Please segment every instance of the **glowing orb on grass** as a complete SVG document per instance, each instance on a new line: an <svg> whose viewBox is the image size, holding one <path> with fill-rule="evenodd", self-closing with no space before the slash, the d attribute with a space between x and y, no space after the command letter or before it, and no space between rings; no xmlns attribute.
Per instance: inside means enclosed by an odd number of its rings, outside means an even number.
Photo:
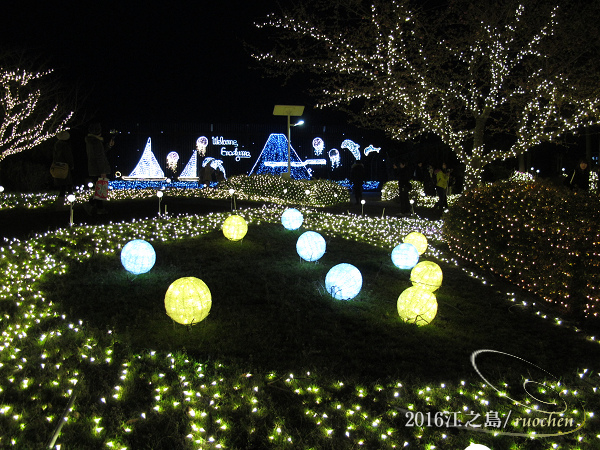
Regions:
<svg viewBox="0 0 600 450"><path fill-rule="evenodd" d="M306 261L316 261L322 257L326 249L326 241L319 233L312 231L307 231L298 238L296 245L296 249L299 256Z"/></svg>
<svg viewBox="0 0 600 450"><path fill-rule="evenodd" d="M281 221L284 227L289 230L294 230L299 229L303 222L303 214L298 210L294 208L289 208L284 211L281 217Z"/></svg>
<svg viewBox="0 0 600 450"><path fill-rule="evenodd" d="M134 239L136 240L129 241L123 248L120 255L122 265L127 271L136 275L150 271L154 265L156 260L156 254L152 245L147 241L139 239Z"/></svg>
<svg viewBox="0 0 600 450"><path fill-rule="evenodd" d="M432 292L436 290L441 286L443 278L443 274L439 265L430 261L421 261L411 271L410 279L414 286L418 286L424 289Z"/></svg>
<svg viewBox="0 0 600 450"><path fill-rule="evenodd" d="M416 286L412 286L404 290L400 295L397 301L397 308L399 316L406 322L414 323L420 326L429 324L433 320L437 313L437 301L435 296L432 292Z"/></svg>
<svg viewBox="0 0 600 450"><path fill-rule="evenodd" d="M355 297L360 291L362 287L362 276L360 271L353 265L346 263L341 263L331 268L327 274L325 280L326 289L335 299L342 300L349 300Z"/></svg>
<svg viewBox="0 0 600 450"><path fill-rule="evenodd" d="M164 302L167 315L177 322L184 325L195 324L201 321L207 317L210 311L212 304L211 293L207 285L200 279L193 277L185 277L175 280L169 287L166 293Z"/></svg>
<svg viewBox="0 0 600 450"><path fill-rule="evenodd" d="M420 256L426 251L428 244L427 239L422 233L416 232L411 232L404 238L403 243L409 243L415 246Z"/></svg>
<svg viewBox="0 0 600 450"><path fill-rule="evenodd" d="M484 445L480 444L471 444L464 450L491 450L490 448Z"/></svg>
<svg viewBox="0 0 600 450"><path fill-rule="evenodd" d="M394 265L400 269L412 269L418 262L419 258L419 254L417 248L413 244L407 243L403 243L396 246L393 250L391 256L392 261Z"/></svg>
<svg viewBox="0 0 600 450"><path fill-rule="evenodd" d="M244 218L238 215L230 215L224 222L222 228L223 233L226 238L233 241L237 241L242 239L246 234L248 230L248 225Z"/></svg>

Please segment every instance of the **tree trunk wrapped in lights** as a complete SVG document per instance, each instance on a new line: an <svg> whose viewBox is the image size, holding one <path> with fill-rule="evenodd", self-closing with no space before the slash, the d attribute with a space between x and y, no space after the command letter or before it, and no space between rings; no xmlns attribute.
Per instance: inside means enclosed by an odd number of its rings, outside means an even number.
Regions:
<svg viewBox="0 0 600 450"><path fill-rule="evenodd" d="M588 54L598 48L582 23L600 15L600 7L591 5L584 15L575 8L564 10L530 0L527 7L510 0L499 6L496 2L469 2L456 0L434 11L413 11L408 0L391 1L375 0L368 10L356 1L329 2L313 0L279 16L272 15L256 26L270 31L269 39L276 44L271 52L256 52L253 56L262 63L270 74L290 76L299 72L316 72L314 93L319 101L317 106L345 110L360 124L384 128L394 139L405 140L428 134L437 135L454 153L465 168L465 186L470 187L481 183L482 169L489 163L514 157L545 141L557 141L566 133L596 122L600 103L598 89L598 71L588 67L597 59ZM575 18L581 23L573 24L569 18Z"/></svg>

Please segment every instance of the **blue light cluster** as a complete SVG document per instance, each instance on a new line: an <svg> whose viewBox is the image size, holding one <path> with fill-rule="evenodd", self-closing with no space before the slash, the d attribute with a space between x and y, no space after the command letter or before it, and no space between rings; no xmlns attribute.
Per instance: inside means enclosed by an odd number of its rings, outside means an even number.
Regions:
<svg viewBox="0 0 600 450"><path fill-rule="evenodd" d="M253 167L248 175L260 174L280 175L287 172L288 158L288 142L287 137L283 134L277 134L275 133L270 135L263 149ZM293 147L290 147L290 162L291 178L296 179L311 179L311 174L299 157Z"/></svg>
<svg viewBox="0 0 600 450"><path fill-rule="evenodd" d="M382 184L378 181L367 181L363 182L363 191L374 191L379 190L380 184ZM353 186L353 183L347 178L336 182L339 184L339 185L349 190L351 190Z"/></svg>
<svg viewBox="0 0 600 450"><path fill-rule="evenodd" d="M109 189L114 190L141 189L153 189L157 190L176 189L197 189L204 186L196 181L170 181L166 180L162 181L153 181L135 180L129 181L121 180L109 181ZM218 183L214 182L209 185L214 188Z"/></svg>

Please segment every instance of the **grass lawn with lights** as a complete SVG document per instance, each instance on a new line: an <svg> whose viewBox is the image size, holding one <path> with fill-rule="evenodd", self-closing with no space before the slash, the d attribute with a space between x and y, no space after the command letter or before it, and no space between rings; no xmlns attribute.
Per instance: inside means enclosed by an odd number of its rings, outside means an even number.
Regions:
<svg viewBox="0 0 600 450"><path fill-rule="evenodd" d="M305 225L298 231L285 230L278 221L284 207L240 211L250 225L244 241L231 242L218 230L227 213L76 228L4 247L1 254L5 280L2 297L17 296L18 302L1 302L3 334L0 371L0 428L7 430L0 444L26 448L50 440L69 399L76 399L56 443L71 448L401 448L464 448L474 441L496 449L545 448L587 448L598 443L596 419L590 414L598 410L600 345L580 333L576 333L527 297L499 283L493 284L457 266L436 249L435 232L426 221L339 216L304 209ZM439 262L444 274L443 286L436 292L439 312L431 324L422 327L399 320L396 299L410 285L409 272L395 268L390 259L391 248L413 229L426 233L433 245L421 259ZM207 319L191 327L173 322L164 311L164 294L175 278L197 276L210 287L213 307ZM342 261L357 266L363 275L361 294L349 301L334 300L324 289L324 279L329 269ZM122 269L118 251L132 238L147 239L156 249L157 261L151 272L135 276ZM530 418L562 391L559 401L566 403L565 419L573 419L569 427L544 428L515 424L513 419ZM294 247L298 236L309 228L325 235L328 252L316 263L300 260ZM492 411L509 424L503 428L486 427L491 433L479 433L433 422L444 410L459 423L483 424ZM522 391L524 378L547 383L527 386L539 399L534 401ZM568 435L530 439L531 435L574 431ZM410 426L409 418L430 417L431 421ZM477 355L474 368L470 355L482 349L498 350Z"/></svg>

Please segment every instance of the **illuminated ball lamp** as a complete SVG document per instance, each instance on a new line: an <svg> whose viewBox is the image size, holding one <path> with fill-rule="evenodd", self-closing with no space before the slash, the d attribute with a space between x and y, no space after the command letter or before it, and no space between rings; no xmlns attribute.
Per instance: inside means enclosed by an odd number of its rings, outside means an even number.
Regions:
<svg viewBox="0 0 600 450"><path fill-rule="evenodd" d="M246 220L242 217L238 215L230 215L224 222L222 228L223 233L226 238L232 241L238 241L244 238L248 230L248 226Z"/></svg>
<svg viewBox="0 0 600 450"><path fill-rule="evenodd" d="M326 248L326 241L319 233L312 231L307 231L300 236L297 241L296 246L297 253L303 260L311 262L319 260L324 255Z"/></svg>
<svg viewBox="0 0 600 450"><path fill-rule="evenodd" d="M328 272L325 279L325 285L326 289L335 299L342 300L349 300L357 296L362 287L362 275L358 268L348 263L341 263L331 268Z"/></svg>
<svg viewBox="0 0 600 450"><path fill-rule="evenodd" d="M166 293L164 302L167 315L172 318L175 322L185 325L192 325L198 323L206 318L210 311L212 304L211 292L206 284L200 279L193 277L184 277L176 280L170 285Z"/></svg>
<svg viewBox="0 0 600 450"><path fill-rule="evenodd" d="M424 261L420 262L412 268L410 278L414 286L418 286L426 290L433 292L441 286L443 278L443 274L439 265L431 261Z"/></svg>
<svg viewBox="0 0 600 450"><path fill-rule="evenodd" d="M413 286L404 290L400 295L397 301L397 308L400 318L406 322L414 323L420 326L429 324L435 317L437 313L437 301L434 293L418 286Z"/></svg>
<svg viewBox="0 0 600 450"><path fill-rule="evenodd" d="M155 263L156 259L156 254L152 245L147 241L139 239L135 239L128 242L123 248L120 256L123 267L129 272L137 275L145 273L151 270Z"/></svg>
<svg viewBox="0 0 600 450"><path fill-rule="evenodd" d="M465 450L491 450L490 448L484 445L480 444L475 444L471 443Z"/></svg>
<svg viewBox="0 0 600 450"><path fill-rule="evenodd" d="M281 217L281 221L284 227L288 230L295 230L299 228L302 224L304 219L302 213L298 210L294 208L287 208L283 213Z"/></svg>
<svg viewBox="0 0 600 450"><path fill-rule="evenodd" d="M409 243L415 246L418 251L419 255L422 255L426 251L428 244L427 239L422 233L418 232L410 232L403 240L404 243Z"/></svg>
<svg viewBox="0 0 600 450"><path fill-rule="evenodd" d="M394 265L400 269L405 270L411 269L418 263L419 259L419 254L417 248L413 244L407 243L401 243L395 247L392 251L391 258Z"/></svg>

